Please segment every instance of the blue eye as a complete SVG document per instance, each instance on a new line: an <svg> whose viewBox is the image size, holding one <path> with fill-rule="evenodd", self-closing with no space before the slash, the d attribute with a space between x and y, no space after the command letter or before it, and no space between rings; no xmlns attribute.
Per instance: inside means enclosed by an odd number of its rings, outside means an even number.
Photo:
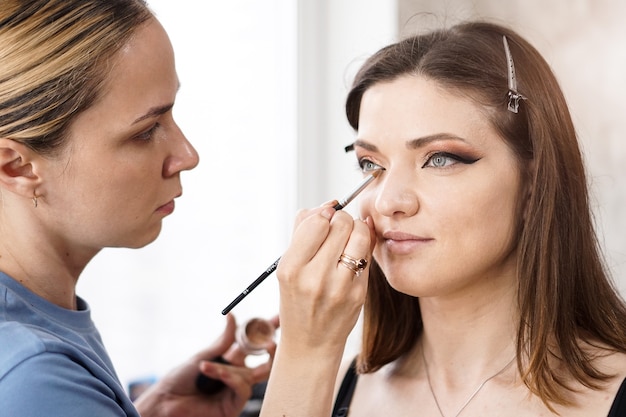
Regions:
<svg viewBox="0 0 626 417"><path fill-rule="evenodd" d="M379 165L369 160L365 159L361 159L358 163L361 170L365 173L366 173L382 169L383 168Z"/></svg>
<svg viewBox="0 0 626 417"><path fill-rule="evenodd" d="M437 168L445 168L453 165L458 163L469 164L473 164L481 158L472 159L463 157L453 154L446 152L436 152L428 157L427 162L421 167L424 168L428 167Z"/></svg>

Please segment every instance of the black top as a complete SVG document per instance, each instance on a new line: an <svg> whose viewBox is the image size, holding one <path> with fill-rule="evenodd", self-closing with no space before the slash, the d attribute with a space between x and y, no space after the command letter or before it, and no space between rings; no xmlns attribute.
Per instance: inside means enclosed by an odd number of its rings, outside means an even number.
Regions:
<svg viewBox="0 0 626 417"><path fill-rule="evenodd" d="M334 417L344 417L348 415L349 408L354 391L357 382L358 376L356 372L356 360L353 360L345 375L337 395L332 415ZM607 417L626 417L626 378L622 383L618 391L611 408Z"/></svg>

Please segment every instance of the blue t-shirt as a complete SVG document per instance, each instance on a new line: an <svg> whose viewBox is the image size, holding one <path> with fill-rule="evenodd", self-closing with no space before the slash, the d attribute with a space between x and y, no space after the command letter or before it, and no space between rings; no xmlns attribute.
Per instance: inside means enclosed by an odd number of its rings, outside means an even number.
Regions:
<svg viewBox="0 0 626 417"><path fill-rule="evenodd" d="M0 271L0 417L140 417L120 382L91 317L89 307L83 299L77 298L78 307L76 311L62 308L33 293L5 274Z"/></svg>

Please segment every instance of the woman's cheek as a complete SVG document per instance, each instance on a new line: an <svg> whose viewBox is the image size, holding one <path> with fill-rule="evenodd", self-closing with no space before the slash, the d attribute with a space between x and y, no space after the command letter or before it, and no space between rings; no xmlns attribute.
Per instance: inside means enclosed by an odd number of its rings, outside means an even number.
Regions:
<svg viewBox="0 0 626 417"><path fill-rule="evenodd" d="M374 212L373 212L375 197L373 193L365 191L360 195L359 213L361 219L365 219L368 217L372 217L374 220Z"/></svg>

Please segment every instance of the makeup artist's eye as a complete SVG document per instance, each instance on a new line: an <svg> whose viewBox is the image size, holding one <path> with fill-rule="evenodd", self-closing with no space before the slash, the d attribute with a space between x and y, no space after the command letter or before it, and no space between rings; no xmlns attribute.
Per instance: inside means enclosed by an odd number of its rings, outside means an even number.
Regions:
<svg viewBox="0 0 626 417"><path fill-rule="evenodd" d="M364 158L365 159L360 159L358 162L359 166L362 171L362 172L366 173L382 169L383 168L379 165L369 160Z"/></svg>
<svg viewBox="0 0 626 417"><path fill-rule="evenodd" d="M422 167L423 168L429 167L436 168L445 168L453 165L458 163L469 164L473 164L481 158L471 159L467 158L457 155L446 152L436 152L429 156L427 160Z"/></svg>
<svg viewBox="0 0 626 417"><path fill-rule="evenodd" d="M155 123L151 128L135 136L135 139L142 141L147 141L151 140L156 130L161 126L159 123Z"/></svg>

